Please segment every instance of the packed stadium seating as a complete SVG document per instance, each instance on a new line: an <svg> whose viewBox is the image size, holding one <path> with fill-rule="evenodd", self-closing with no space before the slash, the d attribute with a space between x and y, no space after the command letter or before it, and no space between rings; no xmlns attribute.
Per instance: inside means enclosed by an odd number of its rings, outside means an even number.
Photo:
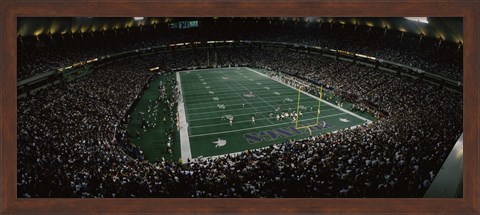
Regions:
<svg viewBox="0 0 480 215"><path fill-rule="evenodd" d="M399 35L392 33L385 37L383 32L361 32L353 33L353 29L346 28L338 32L327 28L314 31L304 28L270 28L254 31L241 27L236 28L223 28L224 32L216 29L208 31L171 31L161 32L150 30L137 31L131 30L127 32L119 29L117 34L111 31L93 34L86 34L80 38L76 35L47 39L41 42L25 40L18 48L18 70L17 79L21 80L52 70L90 59L116 53L123 51L181 42L187 42L213 40L255 40L285 42L325 47L373 56L378 58L408 65L457 80L461 81L463 76L462 69L462 56L455 44L446 44L438 48L434 41L425 38L421 44L414 38L406 38L400 39ZM40 42L41 49L37 47Z"/></svg>
<svg viewBox="0 0 480 215"><path fill-rule="evenodd" d="M207 65L205 51L195 50L161 53L111 64L82 79L49 87L18 99L18 197L421 197L432 181L462 130L463 97L447 89L408 77L388 73L347 62L283 50L232 47L215 50L222 64L246 64L259 68L267 68L295 76L308 78L335 87L337 95L349 94L375 104L386 115L374 123L329 134L277 144L264 149L247 151L237 155L214 159L200 160L183 165L175 161L161 160L154 163L145 163L139 150L129 142L127 130L118 127L129 105L152 74L147 72L150 65L160 65L163 71L167 72L174 68ZM310 32L301 30L297 34L285 35L283 31L262 33L238 34L241 38L276 41L284 41L333 47L365 53L385 59L421 67L458 80L462 77L461 64L450 66L437 60L438 55L415 55L409 51L420 52L419 48L414 48L406 42L390 46L392 42L378 39L354 38L344 35L337 38L330 34L315 40ZM74 45L50 45L46 48L33 52L27 47L19 48L19 80L52 69L85 59L126 50L174 41L179 37L174 33L165 37L144 36L138 35L140 39L132 41L126 36L110 44L104 40L89 39ZM185 36L181 40L189 40L231 37L231 33L220 34Z"/></svg>

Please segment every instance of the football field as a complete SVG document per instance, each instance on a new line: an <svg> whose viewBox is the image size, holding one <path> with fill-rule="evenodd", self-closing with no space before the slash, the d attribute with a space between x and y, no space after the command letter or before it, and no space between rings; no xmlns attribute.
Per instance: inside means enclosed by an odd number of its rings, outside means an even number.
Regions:
<svg viewBox="0 0 480 215"><path fill-rule="evenodd" d="M265 147L292 139L300 139L312 135L334 131L358 125L370 120L365 117L355 114L323 100L319 102L318 95L311 95L279 82L269 77L262 71L255 69L243 67L194 70L178 72L177 78L181 83L181 93L185 110L183 115L181 112L179 117L183 117L187 124L180 132L189 139L181 140L182 155L187 154L193 158L208 157L238 152ZM276 119L283 113L289 113L289 117L282 119ZM291 113L298 113L302 113L297 122Z"/></svg>

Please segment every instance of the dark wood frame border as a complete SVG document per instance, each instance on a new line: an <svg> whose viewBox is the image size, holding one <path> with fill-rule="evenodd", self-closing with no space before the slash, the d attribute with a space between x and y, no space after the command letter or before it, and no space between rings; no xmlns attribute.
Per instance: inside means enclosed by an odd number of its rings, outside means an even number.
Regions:
<svg viewBox="0 0 480 215"><path fill-rule="evenodd" d="M3 0L0 4L1 8L0 15L1 68L0 79L1 86L0 107L1 186L0 205L2 214L19 214L32 213L55 214L76 213L80 214L91 213L113 213L117 212L128 213L226 213L230 212L243 213L322 213L432 213L479 214L478 187L479 121L479 36L480 4L477 0L404 1L400 3L392 1L348 2L324 2L284 0L278 3L254 1L199 1L189 0L162 2L121 0L104 2L88 0L61 1ZM464 135L464 198L456 199L17 199L16 194L16 33L16 17L28 16L135 16L151 17L200 16L338 16L447 16L464 17Z"/></svg>

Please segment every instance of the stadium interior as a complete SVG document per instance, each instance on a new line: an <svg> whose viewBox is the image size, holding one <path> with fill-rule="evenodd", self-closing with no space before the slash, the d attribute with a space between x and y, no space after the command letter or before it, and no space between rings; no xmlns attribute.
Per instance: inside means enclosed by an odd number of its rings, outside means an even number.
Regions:
<svg viewBox="0 0 480 215"><path fill-rule="evenodd" d="M124 17L23 17L17 19L17 197L22 198L52 198L75 197L80 198L220 197L249 198L253 197L288 198L314 197L329 198L439 197L454 198L462 197L463 187L463 19L453 17L388 17L190 17L186 18Z"/></svg>

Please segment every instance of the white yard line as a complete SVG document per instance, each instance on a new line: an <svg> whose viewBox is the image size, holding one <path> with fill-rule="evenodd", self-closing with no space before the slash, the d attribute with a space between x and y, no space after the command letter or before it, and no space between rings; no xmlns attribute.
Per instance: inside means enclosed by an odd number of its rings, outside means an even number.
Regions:
<svg viewBox="0 0 480 215"><path fill-rule="evenodd" d="M273 83L276 85L262 85L262 87L258 87L256 84L254 89L258 90L260 89L265 90L265 87L269 87L269 91L277 91L281 90L290 91L290 89L286 89L283 85L281 86L277 83ZM210 89L205 88L205 85L204 87L200 87L192 88L189 90L184 90L184 92L196 91L201 90L205 90L220 89L218 88L223 89L223 87L219 85L221 84L213 85L209 84ZM241 87L233 87L233 89L241 89ZM253 84L252 86L254 86ZM189 94L191 94L190 92ZM280 87L277 87L278 86Z"/></svg>
<svg viewBox="0 0 480 215"><path fill-rule="evenodd" d="M268 105L275 109L277 107L275 107L268 102L264 100L261 96L256 96L259 98L263 101ZM251 91L243 85L232 79L232 81L239 85L243 88L248 91Z"/></svg>
<svg viewBox="0 0 480 215"><path fill-rule="evenodd" d="M221 87L221 84L212 84L207 82L211 82L214 80L209 80L211 81L204 81L208 84L206 85L200 85L193 87L186 88L185 87L184 92L188 93L193 91L204 90L209 90L205 87L209 86L211 90L212 89ZM256 85L251 84L251 81L245 82L247 81L242 81L249 84L250 84L256 88L254 89L264 89L265 85L259 85L261 86L254 84ZM270 88L270 90L286 89L282 87L283 88ZM241 89L241 87L233 87L233 89L238 90L236 89ZM268 84L267 87L269 87ZM276 86L275 84L274 86Z"/></svg>
<svg viewBox="0 0 480 215"><path fill-rule="evenodd" d="M218 96L222 96L231 94L231 89L227 94L224 90L220 93L216 93L214 89L204 90L206 91L213 91L214 93L215 94L210 94L206 92L199 93L195 94L190 94L190 92L188 96L192 98L185 98L186 101L191 102L195 102L196 105L199 101L211 100L211 97ZM264 96L279 97L285 97L292 96L297 97L297 93L285 93L286 92L291 91L291 89L284 89L285 92L283 92L280 90L271 90L267 93L259 93L255 95L259 95ZM274 95L273 92L278 92L282 94L280 95ZM258 88L260 89L254 89L254 91L262 90L266 90L262 88ZM201 90L196 90L197 93Z"/></svg>
<svg viewBox="0 0 480 215"><path fill-rule="evenodd" d="M252 108L246 107L246 108L230 109L220 110L216 111L202 112L194 113L190 113L189 116L197 115L201 115L213 113L229 113L233 111L240 110L245 110L254 109ZM330 109L321 109L324 110L332 110ZM281 106L280 104L279 106ZM336 109L335 107L334 109Z"/></svg>
<svg viewBox="0 0 480 215"><path fill-rule="evenodd" d="M194 108L190 108L188 109L189 111L196 110L214 108L218 108L218 106L217 105L213 105L211 106L206 106ZM235 106L245 104L243 103L227 103L227 101L223 102L219 101L217 102L224 104L226 107L231 106ZM296 109L296 100L295 102L291 101L293 102L276 104L278 106L294 105ZM307 104L316 104L316 106L318 102L316 101L312 101L308 102L304 102L302 103L304 107ZM263 101L261 102L252 102L249 104L257 104L266 103ZM212 102L206 102L204 103L193 103L196 104L212 104ZM269 102L281 102L278 100L273 100ZM230 102L235 102L238 100L230 100ZM234 110L242 110L240 109L231 109Z"/></svg>
<svg viewBox="0 0 480 215"><path fill-rule="evenodd" d="M231 89L232 89L233 92L247 103L251 107L257 112L259 112L255 107L250 104L250 102L244 98L243 97L243 96L239 94L234 90L227 84L225 82L221 82L223 83L228 87ZM275 123L270 122L272 121L270 120L265 116L262 114L261 114L263 118L267 120L271 125Z"/></svg>
<svg viewBox="0 0 480 215"><path fill-rule="evenodd" d="M180 95L178 99L178 109L180 124L180 135L181 153L182 163L187 163L188 159L192 159L190 144L187 125L186 116L185 105L183 99L183 94L181 81L180 74L179 72L176 72L176 76L177 82L179 87Z"/></svg>
<svg viewBox="0 0 480 215"><path fill-rule="evenodd" d="M212 124L196 126L190 126L190 129L194 129L208 127L215 127L220 125L229 126L229 124L227 120L225 120L225 123ZM249 122L247 123L252 123L252 120L249 119L249 120L236 121L233 123L237 124L244 123ZM257 122L265 120L268 120L270 123L270 120L266 118L259 118L261 119L256 119L256 123ZM250 114L248 115L253 115L251 114Z"/></svg>
<svg viewBox="0 0 480 215"><path fill-rule="evenodd" d="M278 125L291 124L294 126L294 122L293 124L292 121L287 121L289 122L275 124L273 125L268 125L255 127L240 129L226 131L220 132L206 133L204 134L190 135L190 137L209 136L207 135L221 134L235 132L240 131L251 130L260 128L276 126ZM340 113L338 114L330 115L322 117L318 117L321 118L327 118L340 115L346 114L348 113ZM307 119L299 120L299 122L304 121L315 119L317 119L316 116L315 118L311 118Z"/></svg>
<svg viewBox="0 0 480 215"><path fill-rule="evenodd" d="M365 121L369 123L373 122L372 121L367 119L352 112L334 105L331 103L324 100L321 100L321 102L347 113L357 118ZM246 69L256 73L259 75L264 76L270 79L278 82L295 90L299 90L295 88L278 80L272 78L264 74L250 68L246 67L245 67ZM303 91L300 91L304 94L311 97L316 99L318 100L320 99L310 94Z"/></svg>
<svg viewBox="0 0 480 215"><path fill-rule="evenodd" d="M223 110L225 109L215 111L203 112L194 113L190 113L190 116L199 115L201 115L213 113L226 113L238 110L246 110L253 109L255 108L247 107L246 108L232 109L227 109Z"/></svg>
<svg viewBox="0 0 480 215"><path fill-rule="evenodd" d="M205 118L195 119L194 120L190 119L189 122L199 121L211 119L217 119L220 117L216 116L218 117L209 117ZM313 111L301 112L304 114L302 115L312 114L316 115L317 110ZM235 114L234 117L240 116L251 115L253 114L251 113L246 113L244 114ZM334 108L330 108L332 109L323 109L322 112L327 111L338 110ZM263 112L259 112L262 113L273 113L270 111L265 111ZM209 113L216 113L219 111L215 111L213 112L206 112ZM236 109L239 110L243 110L241 109ZM234 111L233 109L230 111ZM247 109L246 107L245 109ZM191 113L190 115L192 115ZM275 113L274 115L276 115Z"/></svg>

